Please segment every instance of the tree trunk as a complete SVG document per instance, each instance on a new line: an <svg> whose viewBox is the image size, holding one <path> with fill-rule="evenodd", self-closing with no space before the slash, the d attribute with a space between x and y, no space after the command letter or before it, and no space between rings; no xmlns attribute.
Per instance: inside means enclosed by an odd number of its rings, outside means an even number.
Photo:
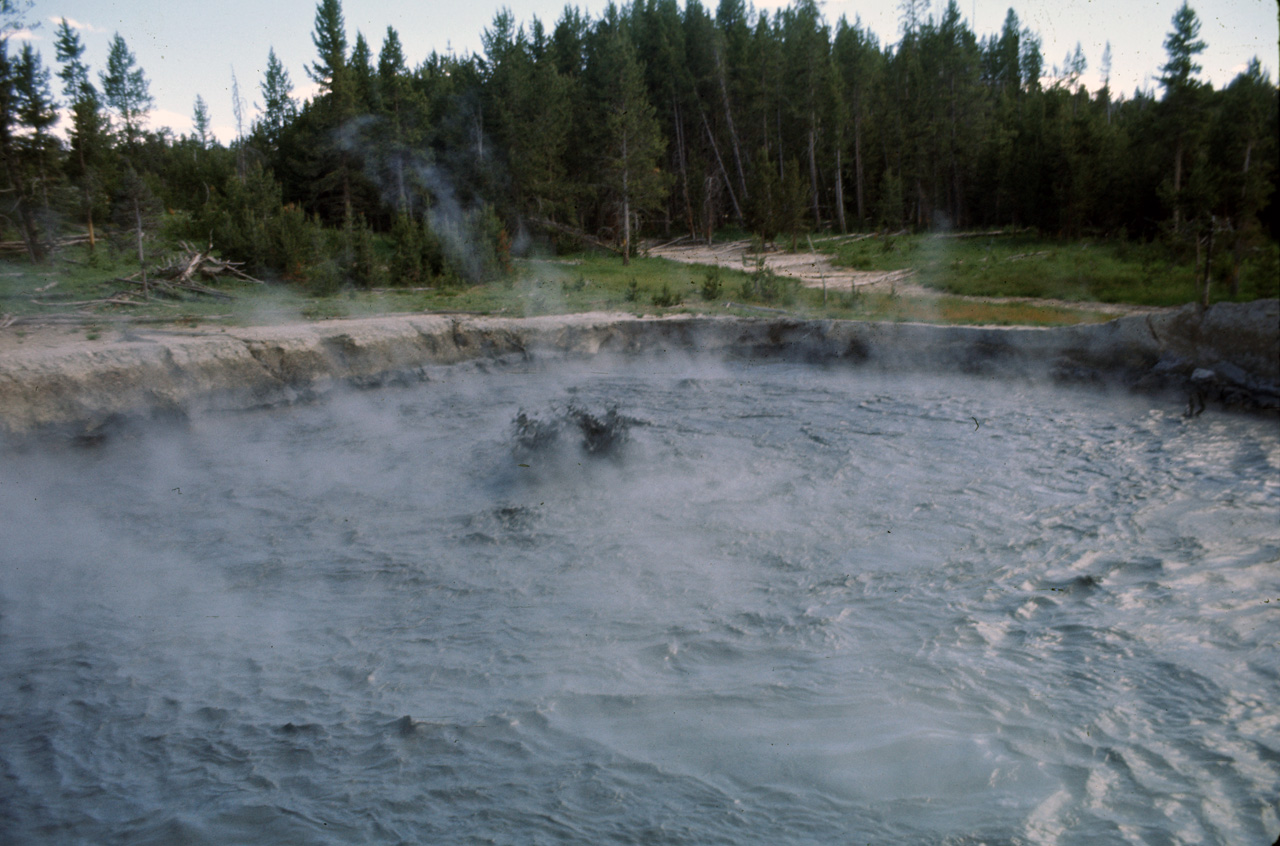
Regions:
<svg viewBox="0 0 1280 846"><path fill-rule="evenodd" d="M1246 147L1242 172L1241 205L1242 212L1235 228L1233 250L1233 267L1229 290L1232 300L1238 298L1240 273L1244 246L1245 224L1245 215L1247 215L1248 177L1251 161L1251 155L1256 139L1250 139Z"/></svg>
<svg viewBox="0 0 1280 846"><path fill-rule="evenodd" d="M1215 225L1216 221L1211 217L1207 242L1203 282L1201 297L1201 307L1206 309L1209 305L1210 295L1212 261L1213 241Z"/></svg>
<svg viewBox="0 0 1280 846"><path fill-rule="evenodd" d="M27 209L24 186L21 176L6 164L6 171L9 183L16 196L16 200L13 207L18 219L18 226L21 237L32 263L37 264L44 260L44 252L40 243L38 231L32 218Z"/></svg>
<svg viewBox="0 0 1280 846"><path fill-rule="evenodd" d="M682 194L685 206L685 214L691 237L697 240L697 227L692 208L689 187L684 135L681 115L678 103L673 96L673 113L675 125L677 149L677 156L681 177Z"/></svg>
<svg viewBox="0 0 1280 846"><path fill-rule="evenodd" d="M350 173L346 161L346 156L344 153L342 164L342 186L344 213L345 219L350 222L353 218L353 210L350 180Z"/></svg>
<svg viewBox="0 0 1280 846"><path fill-rule="evenodd" d="M864 179L861 140L861 114L855 110L854 133L855 173L856 197L859 221L864 224L866 219L864 197Z"/></svg>
<svg viewBox="0 0 1280 846"><path fill-rule="evenodd" d="M404 176L404 163L403 159L398 150L395 161L395 169L397 189L398 209L401 213L409 213L407 193Z"/></svg>
<svg viewBox="0 0 1280 846"><path fill-rule="evenodd" d="M42 263L45 257L45 252L40 242L39 235L28 209L24 199L19 198L15 208L17 213L20 233L32 264Z"/></svg>
<svg viewBox="0 0 1280 846"><path fill-rule="evenodd" d="M842 154L840 146L836 147L836 163L835 197L837 217L842 235L848 233L845 214L843 187ZM825 282L824 284L824 297L825 295Z"/></svg>
<svg viewBox="0 0 1280 846"><path fill-rule="evenodd" d="M1183 141L1179 137L1175 153L1175 164L1173 188L1174 194L1173 227L1175 234L1180 230L1180 215L1183 149Z"/></svg>
<svg viewBox="0 0 1280 846"><path fill-rule="evenodd" d="M622 139L622 159L623 163L622 180L623 224L623 265L629 265L631 251L630 224L629 181L628 149L627 138L624 132Z"/></svg>
<svg viewBox="0 0 1280 846"><path fill-rule="evenodd" d="M630 214L629 195L624 192L623 203L624 233L623 244L623 265L629 265L631 252L631 223Z"/></svg>
<svg viewBox="0 0 1280 846"><path fill-rule="evenodd" d="M1233 262L1232 273L1229 286L1229 291L1230 297L1234 300L1239 296L1239 284L1242 260L1244 238L1242 232L1238 231L1234 233L1233 258Z"/></svg>
<svg viewBox="0 0 1280 846"><path fill-rule="evenodd" d="M782 130L782 121L781 108L779 104L776 114L777 148L777 157L779 172L779 179L785 182L784 159L784 149Z"/></svg>
<svg viewBox="0 0 1280 846"><path fill-rule="evenodd" d="M743 221L743 215L732 186L730 179L704 111L700 109L702 119L715 156L726 185L735 213L735 217L740 225Z"/></svg>
<svg viewBox="0 0 1280 846"><path fill-rule="evenodd" d="M732 116L731 107L724 70L724 65L718 45L715 50L715 57L717 65L717 75L721 90L727 124L733 149L736 167L740 182L739 187L741 195L745 201L748 195L739 142Z"/></svg>
<svg viewBox="0 0 1280 846"><path fill-rule="evenodd" d="M812 202L815 227L820 229L821 225L816 158L816 132L813 126L814 117L811 112L811 125L809 133L809 161L811 176L811 182Z"/></svg>
<svg viewBox="0 0 1280 846"><path fill-rule="evenodd" d="M145 257L143 239L143 224L140 201L136 196L133 199L133 206L135 214L136 238L137 252L140 268L144 294L145 296L148 292L148 282L146 272Z"/></svg>
<svg viewBox="0 0 1280 846"><path fill-rule="evenodd" d="M82 177L85 181L84 195L90 251L93 252L96 247L96 240L93 220L92 195L89 186L89 176L84 154L83 144L77 144L77 153Z"/></svg>

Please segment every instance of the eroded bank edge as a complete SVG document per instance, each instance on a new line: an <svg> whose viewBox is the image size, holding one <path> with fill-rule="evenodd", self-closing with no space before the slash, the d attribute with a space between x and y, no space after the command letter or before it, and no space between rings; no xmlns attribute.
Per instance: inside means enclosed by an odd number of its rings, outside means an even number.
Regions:
<svg viewBox="0 0 1280 846"><path fill-rule="evenodd" d="M363 387L427 380L429 368L472 360L558 356L697 354L748 360L784 359L907 371L950 371L1117 384L1133 389L1166 391L1186 397L1193 409L1196 403L1280 412L1280 300L1121 317L1107 323L1054 328L984 327L846 321L685 316L646 318L609 314L506 318L405 315L233 329L215 333L129 334L116 341L7 353L0 359L0 430L10 439L55 434L87 437L125 419L184 416L203 411L236 411L308 400L342 384Z"/></svg>

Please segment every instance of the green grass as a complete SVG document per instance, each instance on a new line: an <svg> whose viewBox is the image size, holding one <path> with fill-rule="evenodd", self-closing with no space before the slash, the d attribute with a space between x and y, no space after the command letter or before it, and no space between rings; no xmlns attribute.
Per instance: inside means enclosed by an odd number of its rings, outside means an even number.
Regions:
<svg viewBox="0 0 1280 846"><path fill-rule="evenodd" d="M109 259L105 248L93 260L85 250L68 250L47 266L33 266L20 260L0 264L0 318L75 314L96 333L114 320L126 316L188 324L240 325L420 312L471 313L518 317L589 311L612 311L643 315L680 313L761 316L781 312L799 317L1010 325L1061 325L1110 319L1090 302L1177 305L1196 299L1190 271L1157 245L1056 241L1021 235L950 238L911 235L891 237L814 237L815 247L833 254L838 262L863 270L915 269L917 280L941 293L927 297L898 296L891 293L840 293L801 288L788 280L767 279L763 285L742 269L724 266L719 269L720 293L709 302L702 296L709 268L640 256L625 266L616 255L589 253L553 258L517 260L511 276L482 285L409 289L391 287L374 290L345 288L329 296L315 296L302 286L282 282L259 285L231 280L215 283L231 300L186 293L178 300L155 296L135 306L100 302L138 288L118 280L136 270L136 262ZM1265 266L1276 262L1274 245L1245 273L1242 299L1277 295L1277 275ZM1067 301L1069 305L1042 303L992 303L964 299L957 295L1032 297ZM1226 286L1217 285L1218 299Z"/></svg>
<svg viewBox="0 0 1280 846"><path fill-rule="evenodd" d="M254 284L226 278L211 285L231 296L231 300L184 292L179 300L155 294L145 302L128 305L102 302L128 292L135 301L141 288L118 280L137 271L136 263L101 258L90 264L86 250L70 250L46 266L34 266L22 261L0 263L0 314L21 317L73 313L106 317L170 318L177 322L220 321L235 324L274 322L290 319L327 319L401 312L466 312L517 317L598 310L651 314L680 310L680 306L659 307L664 292L685 303L702 302L698 293L705 277L705 268L637 256L625 267L617 256L588 254L544 260L517 260L511 277L481 285L411 289L391 287L369 290L348 287L328 296L314 296L303 286L282 283ZM734 272L725 270L723 276L737 285ZM629 299L626 292L634 280L636 295Z"/></svg>
<svg viewBox="0 0 1280 846"><path fill-rule="evenodd" d="M1121 241L1061 241L1028 234L1009 234L957 237L924 234L823 240L815 244L838 264L860 270L915 270L915 280L928 287L956 295L1048 298L1076 302L1123 303L1158 306L1181 305L1199 299L1194 277L1194 254L1182 255L1158 243L1138 244ZM1280 296L1280 282L1275 271L1275 245L1250 253L1243 267L1240 300ZM1225 279L1230 271L1230 256L1220 254L1214 266L1215 282L1211 289L1213 301L1228 299Z"/></svg>
<svg viewBox="0 0 1280 846"><path fill-rule="evenodd" d="M616 256L584 254L553 259L518 260L510 278L480 285L418 289L390 288L367 290L348 288L329 296L310 296L303 287L282 283L255 284L230 280L217 283L217 288L233 297L227 300L187 293L180 301L157 296L139 304L82 303L105 300L137 288L116 280L136 269L130 262L103 262L93 267L73 255L41 268L18 262L0 265L0 315L27 316L78 314L93 328L85 330L95 336L113 319L125 317L165 320L178 324L246 325L301 320L320 320L397 313L468 313L518 317L590 311L609 311L643 315L670 314L725 314L756 317L783 312L799 317L1005 324L1024 323L1053 325L1105 318L1089 311L1032 306L972 303L945 297L920 300L883 294L829 294L825 302L821 290L801 288L787 280L774 279L771 299L746 292L753 278L744 270L720 267L721 294L710 302L701 295L709 268L642 256L625 265ZM660 305L677 299L677 305Z"/></svg>

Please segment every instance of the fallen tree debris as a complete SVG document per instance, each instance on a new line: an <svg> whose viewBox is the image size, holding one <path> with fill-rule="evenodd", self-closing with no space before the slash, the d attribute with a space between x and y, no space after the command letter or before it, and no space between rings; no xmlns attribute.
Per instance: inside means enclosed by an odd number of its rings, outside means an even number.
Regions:
<svg viewBox="0 0 1280 846"><path fill-rule="evenodd" d="M115 280L123 283L141 286L144 297L153 292L177 298L181 296L178 292L185 291L228 300L235 298L232 294L201 284L197 279L213 280L225 276L229 276L256 284L266 284L241 270L243 263L223 260L212 255L212 244L201 250L185 242L181 242L184 253L148 273L143 271Z"/></svg>

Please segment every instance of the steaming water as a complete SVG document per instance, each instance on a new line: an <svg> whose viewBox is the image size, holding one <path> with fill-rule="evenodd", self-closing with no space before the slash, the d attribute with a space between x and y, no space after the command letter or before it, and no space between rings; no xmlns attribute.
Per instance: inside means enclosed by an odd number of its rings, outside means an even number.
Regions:
<svg viewBox="0 0 1280 846"><path fill-rule="evenodd" d="M1212 843L1271 843L1280 791L1280 435L1273 421L1209 414L1192 420L1153 400L952 377L897 378L783 365L700 365L648 360L598 369L442 369L433 382L117 439L97 448L6 454L1 477L0 841L16 843ZM570 425L551 448L515 450L512 423L519 411L552 423L571 405L632 419L624 448L602 457L578 449Z"/></svg>

